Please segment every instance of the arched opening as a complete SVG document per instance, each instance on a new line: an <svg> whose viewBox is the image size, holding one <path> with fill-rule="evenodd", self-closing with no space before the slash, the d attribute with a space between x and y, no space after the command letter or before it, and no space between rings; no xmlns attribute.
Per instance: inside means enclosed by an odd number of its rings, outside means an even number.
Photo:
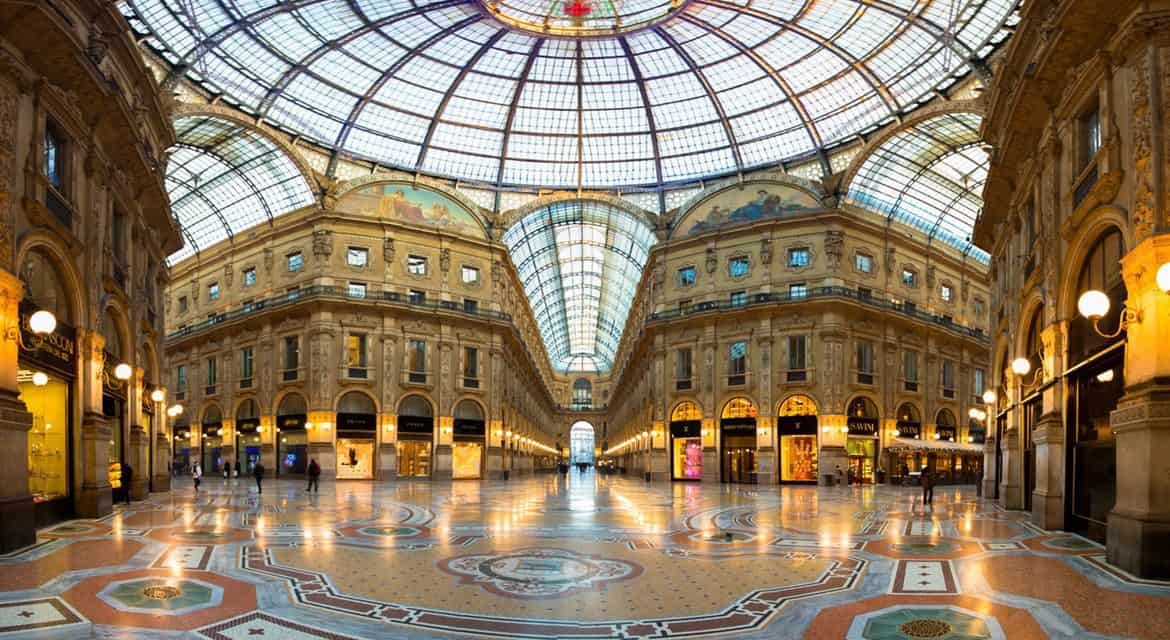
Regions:
<svg viewBox="0 0 1170 640"><path fill-rule="evenodd" d="M465 399L456 404L453 411L453 431L452 470L454 479L475 479L482 478L483 453L486 433L486 428L483 410L475 400Z"/></svg>
<svg viewBox="0 0 1170 640"><path fill-rule="evenodd" d="M33 497L36 526L42 527L74 517L72 494L72 475L73 411L77 366L76 332L71 323L73 317L70 292L56 260L40 248L33 248L27 252L19 267L26 294L19 304L19 330L25 343L34 344L36 339L29 326L29 319L37 310L51 311L57 317L57 329L47 340L53 348L35 349L18 348L17 380L20 397L32 418L32 425L27 434L28 490Z"/></svg>
<svg viewBox="0 0 1170 640"><path fill-rule="evenodd" d="M434 430L433 407L428 399L420 395L408 395L401 400L398 408L396 453L397 451L398 477L429 477L431 473Z"/></svg>
<svg viewBox="0 0 1170 640"><path fill-rule="evenodd" d="M127 388L133 379L126 381L118 380L115 374L118 365L126 362L129 356L127 343L120 318L111 307L106 307L103 313L101 332L105 340L103 374L103 391L102 402L103 414L110 428L110 438L108 450L108 479L116 494L123 490L121 483L121 463L126 460L126 443L128 436L127 405Z"/></svg>
<svg viewBox="0 0 1170 640"><path fill-rule="evenodd" d="M818 410L815 402L811 397L799 394L790 396L781 402L777 411L777 430L780 448L780 482L785 483L816 483L818 471Z"/></svg>
<svg viewBox="0 0 1170 640"><path fill-rule="evenodd" d="M672 411L669 428L671 440L671 477L675 480L702 480L702 411L698 404L690 401L680 402Z"/></svg>
<svg viewBox="0 0 1170 640"><path fill-rule="evenodd" d="M758 409L752 400L744 397L737 397L728 401L721 410L720 429L721 466L721 481L731 483L755 483L758 469L756 428Z"/></svg>
<svg viewBox="0 0 1170 640"><path fill-rule="evenodd" d="M889 452L890 474L903 484L909 484L917 481L921 469L927 462L927 453L922 442L922 419L918 407L913 402L905 402L898 406L896 413L895 438L885 449Z"/></svg>
<svg viewBox="0 0 1170 640"><path fill-rule="evenodd" d="M1106 538L1108 516L1116 500L1117 487L1116 482L1117 468L1115 435L1110 424L1110 416L1125 390L1124 372L1125 346L1124 333L1114 338L1104 338L1093 330L1091 322L1078 314L1069 324L1069 368L1073 370L1066 378L1067 397L1066 412L1066 495L1067 528L1102 542ZM1110 298L1110 312L1097 323L1102 332L1111 333L1118 329L1122 307L1128 296L1121 270L1120 259L1125 253L1123 237L1116 228L1111 228L1097 239L1082 262L1077 281L1077 294L1093 289L1105 292Z"/></svg>
<svg viewBox="0 0 1170 640"><path fill-rule="evenodd" d="M378 421L376 404L368 394L360 391L349 391L339 398L337 416L336 475L337 479L374 479L375 445Z"/></svg>
<svg viewBox="0 0 1170 640"><path fill-rule="evenodd" d="M570 463L576 465L580 464L589 465L594 464L595 446L595 431L593 425L586 421L577 421L570 427Z"/></svg>
<svg viewBox="0 0 1170 640"><path fill-rule="evenodd" d="M917 407L912 402L904 402L898 407L896 417L896 437L910 439L921 439L921 415Z"/></svg>
<svg viewBox="0 0 1170 640"><path fill-rule="evenodd" d="M847 474L849 483L867 484L875 482L875 473L878 431L880 418L876 404L869 397L857 396L848 403L846 451L849 463Z"/></svg>
<svg viewBox="0 0 1170 640"><path fill-rule="evenodd" d="M588 407L592 406L592 384L588 379L580 378L574 381L572 388L572 405L575 407Z"/></svg>
<svg viewBox="0 0 1170 640"><path fill-rule="evenodd" d="M300 393L293 392L284 396L277 407L276 424L277 474L301 476L306 473L308 462L307 401Z"/></svg>
<svg viewBox="0 0 1170 640"><path fill-rule="evenodd" d="M219 406L215 404L209 404L204 410L201 422L201 466L204 474L215 474L222 473L223 457L223 415Z"/></svg>
<svg viewBox="0 0 1170 640"><path fill-rule="evenodd" d="M236 413L235 434L235 466L241 475L251 474L259 461L261 452L260 435L260 412L259 407L255 400L249 398L240 403Z"/></svg>
<svg viewBox="0 0 1170 640"><path fill-rule="evenodd" d="M936 416L936 421L934 439L949 442L956 442L956 437L957 423L954 413L948 409L944 408L939 410Z"/></svg>

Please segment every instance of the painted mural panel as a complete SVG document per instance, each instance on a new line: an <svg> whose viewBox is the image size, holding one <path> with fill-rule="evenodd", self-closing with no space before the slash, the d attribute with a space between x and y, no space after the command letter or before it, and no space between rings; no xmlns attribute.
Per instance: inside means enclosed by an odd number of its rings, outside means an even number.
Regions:
<svg viewBox="0 0 1170 640"><path fill-rule="evenodd" d="M381 217L409 224L433 227L454 233L479 238L486 237L483 227L464 206L447 196L437 192L398 183L381 183L358 188L344 195L338 202L335 209L340 212Z"/></svg>
<svg viewBox="0 0 1170 640"><path fill-rule="evenodd" d="M674 231L673 236L679 237L756 221L822 209L822 205L817 198L804 191L790 186L778 184L749 184L742 188L730 188L702 201L693 207Z"/></svg>

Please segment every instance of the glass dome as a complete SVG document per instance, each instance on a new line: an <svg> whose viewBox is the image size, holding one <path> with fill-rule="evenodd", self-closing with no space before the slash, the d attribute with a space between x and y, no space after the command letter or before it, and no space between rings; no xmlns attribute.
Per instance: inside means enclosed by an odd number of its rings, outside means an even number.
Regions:
<svg viewBox="0 0 1170 640"><path fill-rule="evenodd" d="M857 0L301 0L121 0L121 9L140 38L172 65L218 97L261 119L345 156L409 170L502 187L658 188L813 156L911 111L969 72L1007 32L1000 29L1014 7L1013 0L940 0L926 4Z"/></svg>

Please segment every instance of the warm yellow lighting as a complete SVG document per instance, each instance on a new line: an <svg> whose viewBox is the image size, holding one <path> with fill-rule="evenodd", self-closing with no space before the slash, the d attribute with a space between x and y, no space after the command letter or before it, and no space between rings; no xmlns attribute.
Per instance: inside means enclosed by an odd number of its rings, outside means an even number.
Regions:
<svg viewBox="0 0 1170 640"><path fill-rule="evenodd" d="M844 426L840 427L840 432L844 434L847 434L849 430L848 427L849 426Z"/></svg>
<svg viewBox="0 0 1170 640"><path fill-rule="evenodd" d="M1096 379L1100 382L1106 383L1113 381L1115 376L1114 369L1109 369L1097 374ZM35 377L34 380L35 383Z"/></svg>
<svg viewBox="0 0 1170 640"><path fill-rule="evenodd" d="M265 431L265 427L263 425L259 425L258 427L257 425L256 432L258 433L262 433Z"/></svg>
<svg viewBox="0 0 1170 640"><path fill-rule="evenodd" d="M896 429L892 432L894 437L898 437L901 435L899 430Z"/></svg>
<svg viewBox="0 0 1170 640"><path fill-rule="evenodd" d="M161 388L155 388L151 393L151 400L156 403L161 403L165 401L166 396L165 391Z"/></svg>
<svg viewBox="0 0 1170 640"><path fill-rule="evenodd" d="M934 439L936 440L940 440L941 438L940 434L936 433L934 435Z"/></svg>
<svg viewBox="0 0 1170 640"><path fill-rule="evenodd" d="M56 327L57 321L53 313L46 310L38 310L31 315L29 319L29 327L35 335L44 337L54 332Z"/></svg>
<svg viewBox="0 0 1170 640"><path fill-rule="evenodd" d="M1110 301L1107 295L1101 291L1097 290L1090 290L1083 293L1078 300L1077 305L1078 310L1081 315L1091 320L1105 316L1109 312L1110 306Z"/></svg>
<svg viewBox="0 0 1170 640"><path fill-rule="evenodd" d="M114 375L118 380L125 381L129 380L133 372L132 367L126 363L119 363L114 370Z"/></svg>
<svg viewBox="0 0 1170 640"><path fill-rule="evenodd" d="M1164 292L1170 293L1170 262L1166 262L1160 266L1156 273L1156 282L1159 288Z"/></svg>
<svg viewBox="0 0 1170 640"><path fill-rule="evenodd" d="M968 443L973 443L974 441L974 436L970 435L969 435L967 439Z"/></svg>
<svg viewBox="0 0 1170 640"><path fill-rule="evenodd" d="M1027 375L1031 370L1031 364L1029 360L1021 357L1012 361L1011 368L1014 373L1019 376Z"/></svg>
<svg viewBox="0 0 1170 640"><path fill-rule="evenodd" d="M306 421L304 426L305 426L306 431L311 430L315 427L315 425L311 423Z"/></svg>
<svg viewBox="0 0 1170 640"><path fill-rule="evenodd" d="M49 379L46 373L38 371L33 374L32 379L33 384L38 387L47 385Z"/></svg>
<svg viewBox="0 0 1170 640"><path fill-rule="evenodd" d="M216 430L216 434L222 436L224 432L225 431L221 428L220 428Z"/></svg>
<svg viewBox="0 0 1170 640"><path fill-rule="evenodd" d="M978 408L972 407L969 411L969 416L974 419L980 421L984 420L986 417L986 413Z"/></svg>
<svg viewBox="0 0 1170 640"><path fill-rule="evenodd" d="M995 403L997 399L996 391L989 389L984 391L982 395L982 399L985 404L991 405Z"/></svg>

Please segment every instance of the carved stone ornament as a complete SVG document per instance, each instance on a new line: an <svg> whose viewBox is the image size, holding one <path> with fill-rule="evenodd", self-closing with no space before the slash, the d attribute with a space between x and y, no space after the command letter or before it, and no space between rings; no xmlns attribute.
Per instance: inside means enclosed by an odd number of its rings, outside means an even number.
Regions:
<svg viewBox="0 0 1170 640"><path fill-rule="evenodd" d="M706 250L706 262L705 267L708 274L713 274L717 268L718 262L716 251L713 247L708 247Z"/></svg>
<svg viewBox="0 0 1170 640"><path fill-rule="evenodd" d="M446 248L443 248L440 253L440 268L441 272L446 273L449 271L451 263L450 249Z"/></svg>
<svg viewBox="0 0 1170 640"><path fill-rule="evenodd" d="M320 261L328 259L332 252L332 231L326 230L315 230L313 233L313 252L315 257Z"/></svg>
<svg viewBox="0 0 1170 640"><path fill-rule="evenodd" d="M274 259L274 251L270 248L264 248L263 262L266 273L271 273L273 267Z"/></svg>
<svg viewBox="0 0 1170 640"><path fill-rule="evenodd" d="M892 273L896 265L896 249L891 247L886 249L885 254L885 262L884 266L887 271L888 272Z"/></svg>
<svg viewBox="0 0 1170 640"><path fill-rule="evenodd" d="M926 272L926 281L928 288L933 289L935 284L936 273L936 269L934 265L928 265Z"/></svg>
<svg viewBox="0 0 1170 640"><path fill-rule="evenodd" d="M665 279L665 267L661 257L655 261L653 273L653 283L655 288L660 288L664 285Z"/></svg>
<svg viewBox="0 0 1170 640"><path fill-rule="evenodd" d="M830 268L834 270L839 267L844 245L844 233L841 231L830 230L825 233L824 247L826 257Z"/></svg>
<svg viewBox="0 0 1170 640"><path fill-rule="evenodd" d="M393 264L395 253L395 244L393 238L385 238L383 244L383 253L384 261L388 264Z"/></svg>
<svg viewBox="0 0 1170 640"><path fill-rule="evenodd" d="M773 257L772 242L770 238L761 238L760 257L760 262L764 265L770 265Z"/></svg>
<svg viewBox="0 0 1170 640"><path fill-rule="evenodd" d="M1133 83L1131 92L1132 110L1133 159L1135 168L1132 219L1132 228L1135 245L1139 243L1152 233L1155 225L1155 195L1153 190L1154 172L1152 152L1153 144L1151 104L1149 78L1151 74L1148 56L1140 54L1134 56L1135 62L1132 75Z"/></svg>
<svg viewBox="0 0 1170 640"><path fill-rule="evenodd" d="M234 277L234 273L232 265L229 264L224 266L224 273L223 277L225 282L225 286L230 288L232 285Z"/></svg>

